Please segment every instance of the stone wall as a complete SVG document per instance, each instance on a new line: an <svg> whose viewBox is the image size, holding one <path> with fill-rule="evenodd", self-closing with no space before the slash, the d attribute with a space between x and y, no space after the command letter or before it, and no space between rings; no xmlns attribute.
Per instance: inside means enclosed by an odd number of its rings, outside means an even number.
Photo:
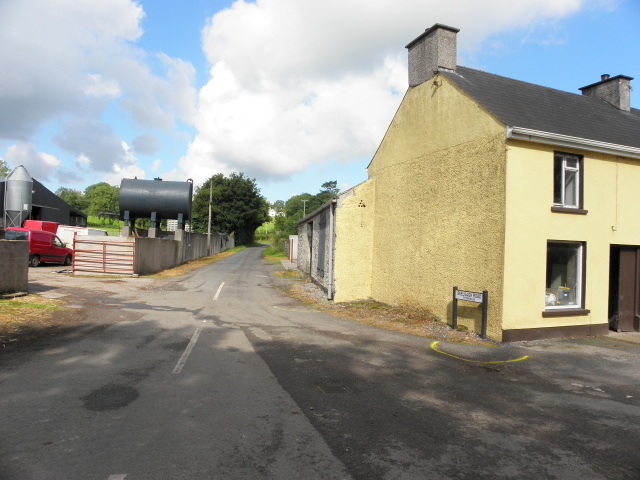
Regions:
<svg viewBox="0 0 640 480"><path fill-rule="evenodd" d="M298 226L298 256L297 261L298 269L304 274L309 276L312 280L327 292L333 283L331 276L333 265L332 261L334 245L333 239L335 235L331 220L330 210L332 202L324 205L308 216Z"/></svg>

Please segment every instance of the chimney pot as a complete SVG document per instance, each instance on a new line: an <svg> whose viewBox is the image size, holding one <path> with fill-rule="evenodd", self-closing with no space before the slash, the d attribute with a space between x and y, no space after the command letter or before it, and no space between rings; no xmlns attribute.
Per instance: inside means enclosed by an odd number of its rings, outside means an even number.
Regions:
<svg viewBox="0 0 640 480"><path fill-rule="evenodd" d="M608 74L602 74L601 77L601 81L602 81L606 80L610 78L610 75Z"/></svg>
<svg viewBox="0 0 640 480"><path fill-rule="evenodd" d="M459 29L436 23L422 34L407 45L408 52L409 74L409 86L412 87L422 84L441 70L455 70L457 65L457 55L456 36L459 31Z"/></svg>

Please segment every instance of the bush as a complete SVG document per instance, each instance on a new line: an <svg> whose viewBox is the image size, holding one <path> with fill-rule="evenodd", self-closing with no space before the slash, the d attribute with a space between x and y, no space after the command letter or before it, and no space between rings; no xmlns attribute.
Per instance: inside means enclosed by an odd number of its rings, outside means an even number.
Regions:
<svg viewBox="0 0 640 480"><path fill-rule="evenodd" d="M270 244L272 239L273 235L267 234L255 234L255 242L261 244Z"/></svg>
<svg viewBox="0 0 640 480"><path fill-rule="evenodd" d="M265 251L265 255L272 256L286 256L285 245L289 240L289 236L286 234L280 234L272 237L272 239L270 244Z"/></svg>

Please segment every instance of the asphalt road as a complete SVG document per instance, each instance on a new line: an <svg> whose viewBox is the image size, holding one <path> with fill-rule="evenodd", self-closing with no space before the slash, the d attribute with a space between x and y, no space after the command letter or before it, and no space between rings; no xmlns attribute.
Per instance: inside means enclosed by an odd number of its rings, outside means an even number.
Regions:
<svg viewBox="0 0 640 480"><path fill-rule="evenodd" d="M606 338L542 342L493 348L448 344L377 329L325 315L284 296L273 287L272 269L261 261L262 248L251 248L177 279L157 282L142 278L109 280L62 276L47 269L31 269L30 290L63 299L86 318L86 324L29 351L0 358L0 479L300 479L639 479L640 474L640 345Z"/></svg>

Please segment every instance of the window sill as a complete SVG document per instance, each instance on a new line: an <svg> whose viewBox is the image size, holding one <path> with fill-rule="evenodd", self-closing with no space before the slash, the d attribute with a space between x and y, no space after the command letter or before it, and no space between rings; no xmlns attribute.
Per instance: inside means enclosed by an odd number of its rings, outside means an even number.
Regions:
<svg viewBox="0 0 640 480"><path fill-rule="evenodd" d="M575 316L579 316L586 315L590 314L590 310L581 308L568 308L564 309L554 309L546 310L542 312L542 317L554 317Z"/></svg>
<svg viewBox="0 0 640 480"><path fill-rule="evenodd" d="M575 214L586 215L588 212L588 210L577 208L558 206L552 206L551 208L551 212L558 213L566 213Z"/></svg>

